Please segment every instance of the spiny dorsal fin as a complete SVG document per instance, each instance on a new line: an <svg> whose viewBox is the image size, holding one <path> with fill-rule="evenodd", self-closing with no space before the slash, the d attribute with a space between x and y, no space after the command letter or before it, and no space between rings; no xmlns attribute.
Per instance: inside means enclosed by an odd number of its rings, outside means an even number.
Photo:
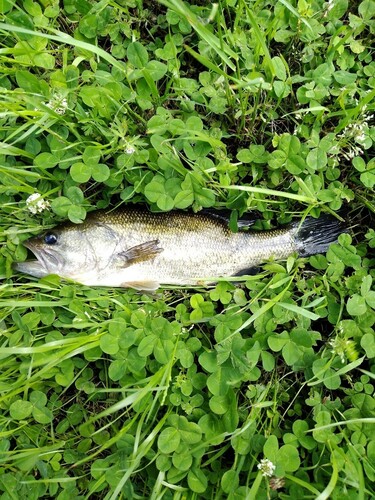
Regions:
<svg viewBox="0 0 375 500"><path fill-rule="evenodd" d="M208 208L198 212L200 213L218 219L223 222L229 226L236 225L240 229L248 228L255 224L255 222L261 217L255 212L247 212L243 214L240 218L237 219L232 215L236 213L229 209L217 209Z"/></svg>

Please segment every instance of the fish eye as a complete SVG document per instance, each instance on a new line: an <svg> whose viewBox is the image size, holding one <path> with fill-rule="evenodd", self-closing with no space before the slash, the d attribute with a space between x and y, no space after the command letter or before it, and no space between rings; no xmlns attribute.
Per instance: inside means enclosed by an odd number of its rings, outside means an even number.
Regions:
<svg viewBox="0 0 375 500"><path fill-rule="evenodd" d="M44 242L49 245L53 245L56 244L58 239L56 234L54 233L47 233L44 237Z"/></svg>

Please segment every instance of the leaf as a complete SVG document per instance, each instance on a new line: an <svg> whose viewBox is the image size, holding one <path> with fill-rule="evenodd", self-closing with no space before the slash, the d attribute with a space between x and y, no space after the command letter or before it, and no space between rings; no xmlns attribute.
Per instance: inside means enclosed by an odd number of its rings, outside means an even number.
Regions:
<svg viewBox="0 0 375 500"><path fill-rule="evenodd" d="M145 357L149 356L153 351L155 345L157 341L158 340L156 335L152 334L148 335L142 339L138 347L137 351L140 356Z"/></svg>
<svg viewBox="0 0 375 500"><path fill-rule="evenodd" d="M195 200L197 204L205 208L208 208L213 206L215 202L215 193L211 190L207 188L202 188L198 187L194 190L195 194Z"/></svg>
<svg viewBox="0 0 375 500"><path fill-rule="evenodd" d="M276 56L272 58L273 67L275 72L275 76L281 81L285 81L287 76L286 69L282 58L278 56Z"/></svg>
<svg viewBox="0 0 375 500"><path fill-rule="evenodd" d="M209 401L209 406L213 413L218 414L216 415L221 415L225 414L228 410L228 401L226 397L224 396L213 396Z"/></svg>
<svg viewBox="0 0 375 500"><path fill-rule="evenodd" d="M313 148L308 154L306 160L307 165L312 169L315 170L319 170L323 168L327 165L327 155L325 151L319 148Z"/></svg>
<svg viewBox="0 0 375 500"><path fill-rule="evenodd" d="M278 450L276 458L276 464L281 466L282 469L286 472L294 472L299 469L300 464L300 460L297 448L294 446L289 444L285 444Z"/></svg>
<svg viewBox="0 0 375 500"><path fill-rule="evenodd" d="M375 186L375 172L369 172L371 171L367 172L363 172L360 176L360 179L364 186L371 189Z"/></svg>
<svg viewBox="0 0 375 500"><path fill-rule="evenodd" d="M290 94L291 88L287 83L276 80L273 84L273 88L275 93L278 98L284 98L288 96Z"/></svg>
<svg viewBox="0 0 375 500"><path fill-rule="evenodd" d="M250 163L252 160L253 156L250 151L249 149L242 149L238 151L236 157L240 162L246 163Z"/></svg>
<svg viewBox="0 0 375 500"><path fill-rule="evenodd" d="M289 337L288 333L284 331L280 334L276 335L271 335L267 340L269 346L272 350L276 352L281 351L284 346L289 342Z"/></svg>
<svg viewBox="0 0 375 500"><path fill-rule="evenodd" d="M332 7L327 14L327 19L331 21L335 21L343 17L347 11L348 9L348 0L336 0L332 5Z"/></svg>
<svg viewBox="0 0 375 500"><path fill-rule="evenodd" d="M297 362L301 357L301 352L297 345L293 342L289 342L283 347L282 352L282 354L284 358L286 363L290 366Z"/></svg>
<svg viewBox="0 0 375 500"><path fill-rule="evenodd" d="M45 406L47 403L47 396L41 391L32 391L30 394L29 399L31 403L35 406Z"/></svg>
<svg viewBox="0 0 375 500"><path fill-rule="evenodd" d="M312 381L307 384L312 386L323 382L325 386L329 389L335 390L340 387L341 381L340 377L337 372L330 367L326 359L318 359L313 362L313 372L317 380Z"/></svg>
<svg viewBox="0 0 375 500"><path fill-rule="evenodd" d="M33 58L32 56L31 58L32 62L37 66L42 68L51 70L54 69L55 65L55 60L54 56L51 55L53 54L45 53L36 53Z"/></svg>
<svg viewBox="0 0 375 500"><path fill-rule="evenodd" d="M128 45L127 51L127 56L130 63L135 67L141 69L145 67L148 62L148 54L146 49L141 43L137 42L133 42Z"/></svg>
<svg viewBox="0 0 375 500"><path fill-rule="evenodd" d="M7 13L12 8L13 4L11 0L2 0L0 3L0 13L3 14Z"/></svg>
<svg viewBox="0 0 375 500"><path fill-rule="evenodd" d="M127 366L127 361L122 359L118 359L113 361L110 365L108 370L108 374L111 380L116 381L118 381L123 377L126 372Z"/></svg>
<svg viewBox="0 0 375 500"><path fill-rule="evenodd" d="M163 429L160 434L158 438L158 446L159 450L163 453L167 453L168 454L174 452L178 447L180 443L180 434L177 428L172 427L168 427Z"/></svg>
<svg viewBox="0 0 375 500"><path fill-rule="evenodd" d="M354 294L353 296L348 299L346 307L348 312L351 316L358 316L366 313L367 309L366 302L365 298L361 296L358 294Z"/></svg>
<svg viewBox="0 0 375 500"><path fill-rule="evenodd" d="M301 156L297 155L290 155L287 159L286 163L286 167L289 172L294 175L297 175L304 171L306 164L304 160Z"/></svg>
<svg viewBox="0 0 375 500"><path fill-rule="evenodd" d="M159 210L168 211L173 210L174 206L174 201L172 197L165 193L162 193L158 198L156 202L157 206L161 209Z"/></svg>
<svg viewBox="0 0 375 500"><path fill-rule="evenodd" d="M202 432L198 424L193 422L189 422L186 417L180 416L178 422L178 428L180 433L181 439L185 442L189 444L195 444L200 442L202 437Z"/></svg>
<svg viewBox="0 0 375 500"><path fill-rule="evenodd" d="M91 174L93 179L98 182L103 182L107 180L109 178L110 174L110 170L108 166L104 164L100 163L96 164L94 164L91 168Z"/></svg>
<svg viewBox="0 0 375 500"><path fill-rule="evenodd" d="M207 380L207 386L213 395L226 395L228 391L229 387L230 373L234 371L229 368L219 366L216 371L209 376Z"/></svg>
<svg viewBox="0 0 375 500"><path fill-rule="evenodd" d="M192 205L194 201L194 195L192 191L186 190L182 190L175 196L174 201L174 206L179 209L184 209Z"/></svg>
<svg viewBox="0 0 375 500"><path fill-rule="evenodd" d="M375 310L375 291L373 290L369 291L365 294L365 300L368 305L373 309Z"/></svg>
<svg viewBox="0 0 375 500"><path fill-rule="evenodd" d="M66 195L67 193L67 198L74 204L81 204L84 200L84 195L81 189L76 186L70 186L67 190Z"/></svg>
<svg viewBox="0 0 375 500"><path fill-rule="evenodd" d="M41 87L40 83L38 79L34 74L29 71L23 70L18 70L15 74L16 80L19 87L23 89L27 92L38 94L41 92Z"/></svg>
<svg viewBox="0 0 375 500"><path fill-rule="evenodd" d="M221 486L224 492L224 493L228 494L235 491L238 488L239 484L239 479L238 474L235 470L231 469L226 471L223 475L221 479Z"/></svg>
<svg viewBox="0 0 375 500"><path fill-rule="evenodd" d="M356 81L357 77L356 73L351 73L347 71L341 70L334 72L333 77L340 85L350 85L354 83Z"/></svg>
<svg viewBox="0 0 375 500"><path fill-rule="evenodd" d="M9 409L10 415L13 419L18 420L23 420L31 415L33 409L33 405L29 401L17 400L11 404Z"/></svg>
<svg viewBox="0 0 375 500"><path fill-rule="evenodd" d="M158 339L154 347L154 351L155 359L162 365L166 365L170 359L173 354L174 346L174 344L172 340L164 340Z"/></svg>
<svg viewBox="0 0 375 500"><path fill-rule="evenodd" d="M145 68L148 73L153 81L156 82L160 80L164 77L167 72L168 68L167 65L159 61L154 60L147 62L146 68Z"/></svg>
<svg viewBox="0 0 375 500"><path fill-rule="evenodd" d="M375 337L374 333L365 333L361 339L361 347L365 350L367 358L375 358Z"/></svg>
<svg viewBox="0 0 375 500"><path fill-rule="evenodd" d="M90 166L99 163L101 157L101 153L99 149L99 148L93 146L90 146L86 147L82 155L83 162L87 165Z"/></svg>
<svg viewBox="0 0 375 500"><path fill-rule="evenodd" d="M96 15L94 14L90 14L92 15L87 15L80 20L79 25L79 30L87 39L93 38L97 35L98 27L98 20Z"/></svg>
<svg viewBox="0 0 375 500"><path fill-rule="evenodd" d="M190 469L193 461L193 458L190 452L184 452L182 453L173 453L172 460L173 465L177 469L181 471L186 471Z"/></svg>
<svg viewBox="0 0 375 500"><path fill-rule="evenodd" d="M37 406L39 407L34 407L32 414L35 420L40 423L42 424L46 424L52 422L53 418L53 413L47 407L43 406Z"/></svg>
<svg viewBox="0 0 375 500"><path fill-rule="evenodd" d="M314 340L311 334L306 330L302 328L294 328L290 333L290 337L293 342L297 345L299 345L307 348L311 347L314 343Z"/></svg>
<svg viewBox="0 0 375 500"><path fill-rule="evenodd" d="M188 485L191 490L195 493L202 493L206 490L208 483L207 477L201 469L193 468L193 469L189 471L187 479L188 479Z"/></svg>
<svg viewBox="0 0 375 500"><path fill-rule="evenodd" d="M35 157L34 162L35 165L43 170L55 167L58 163L59 162L59 158L55 155L47 152L44 152Z"/></svg>
<svg viewBox="0 0 375 500"><path fill-rule="evenodd" d="M276 459L279 449L278 440L276 436L274 435L270 435L267 439L263 447L263 452L265 457L268 458L271 462L275 463Z"/></svg>
<svg viewBox="0 0 375 500"><path fill-rule="evenodd" d="M103 352L110 355L116 354L119 351L118 340L115 336L108 334L104 334L100 339L100 347Z"/></svg>
<svg viewBox="0 0 375 500"><path fill-rule="evenodd" d="M83 207L75 205L71 205L68 209L68 213L67 213L69 220L76 224L82 223L85 220L86 216L86 211Z"/></svg>
<svg viewBox="0 0 375 500"><path fill-rule="evenodd" d="M353 267L354 269L358 269L361 264L361 260L360 256L356 254L356 248L350 245L347 247L342 247L341 245L333 243L335 244L331 244L327 252L327 259L331 262L338 262L344 265ZM341 235L338 240L341 241Z"/></svg>
<svg viewBox="0 0 375 500"><path fill-rule="evenodd" d="M262 363L263 367L264 370L269 372L273 370L275 366L275 358L270 352L266 351L262 351L261 354Z"/></svg>
<svg viewBox="0 0 375 500"><path fill-rule="evenodd" d="M202 367L205 370L210 373L216 372L215 371L217 367L217 360L216 353L214 352L204 351L199 357L199 362Z"/></svg>
<svg viewBox="0 0 375 500"><path fill-rule="evenodd" d="M52 211L58 215L66 218L70 207L72 206L72 202L67 197L61 196L59 197L54 199L51 204Z"/></svg>
<svg viewBox="0 0 375 500"><path fill-rule="evenodd" d="M77 162L72 165L70 169L70 174L73 180L78 183L84 183L88 181L90 179L91 175L91 168L86 165L86 164L81 162Z"/></svg>
<svg viewBox="0 0 375 500"><path fill-rule="evenodd" d="M364 20L369 21L374 17L375 17L375 6L373 1L371 0L363 0L365 1L361 2L358 8L358 11Z"/></svg>
<svg viewBox="0 0 375 500"><path fill-rule="evenodd" d="M160 176L155 176L153 180L145 186L144 193L145 195L151 202L156 203L161 196L165 195L164 185L163 178Z"/></svg>

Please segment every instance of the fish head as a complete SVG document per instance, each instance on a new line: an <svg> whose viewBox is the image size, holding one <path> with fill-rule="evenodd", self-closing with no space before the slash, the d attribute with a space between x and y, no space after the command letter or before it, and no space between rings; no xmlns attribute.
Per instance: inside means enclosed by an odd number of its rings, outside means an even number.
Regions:
<svg viewBox="0 0 375 500"><path fill-rule="evenodd" d="M116 238L111 237L107 230L99 224L89 222L81 224L64 224L27 240L23 243L34 255L37 259L15 264L15 269L39 278L51 274L56 274L62 277L82 282L87 281L86 277L95 274L108 265L114 248L117 243Z"/></svg>

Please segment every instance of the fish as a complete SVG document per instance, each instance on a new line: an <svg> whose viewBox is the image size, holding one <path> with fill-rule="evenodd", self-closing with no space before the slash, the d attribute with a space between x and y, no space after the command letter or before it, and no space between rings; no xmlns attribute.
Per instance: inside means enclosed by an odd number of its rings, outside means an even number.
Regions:
<svg viewBox="0 0 375 500"><path fill-rule="evenodd" d="M15 263L15 270L38 278L53 274L89 286L123 287L152 292L164 285L191 286L208 285L220 279L243 275L267 261L285 259L290 255L297 254L302 257L326 252L330 244L337 241L339 234L346 231L344 223L335 217L325 214L319 218L307 217L302 221L296 221L285 227L261 231L249 229L256 219L251 217L238 220L238 232L230 230L228 217L220 211L203 211L196 214L183 211L156 213L134 206L129 206L108 211L101 210L90 212L83 223L77 224L66 222L25 241L24 246L32 252L37 259Z"/></svg>

